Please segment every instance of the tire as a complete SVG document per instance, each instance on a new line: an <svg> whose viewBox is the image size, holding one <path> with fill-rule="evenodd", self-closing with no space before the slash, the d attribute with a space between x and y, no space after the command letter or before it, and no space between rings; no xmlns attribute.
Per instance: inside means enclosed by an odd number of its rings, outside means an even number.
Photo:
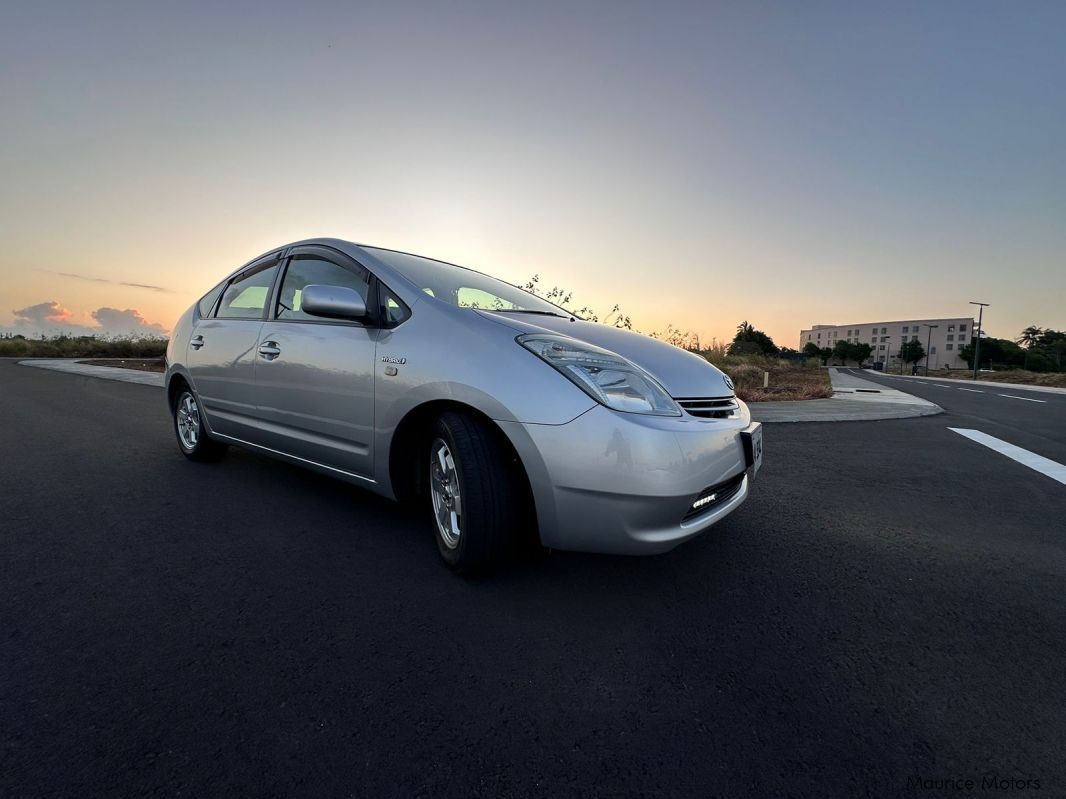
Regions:
<svg viewBox="0 0 1066 799"><path fill-rule="evenodd" d="M182 386L178 392L172 407L172 414L175 432L181 453L190 460L198 462L216 462L224 456L228 447L209 436L203 422L197 398L187 386Z"/></svg>
<svg viewBox="0 0 1066 799"><path fill-rule="evenodd" d="M487 422L471 415L449 411L441 415L432 427L426 454L429 462L428 489L431 518L438 550L445 563L456 572L466 575L485 574L497 568L511 557L528 521L523 510L526 505L522 500L515 456L501 441L501 434Z"/></svg>

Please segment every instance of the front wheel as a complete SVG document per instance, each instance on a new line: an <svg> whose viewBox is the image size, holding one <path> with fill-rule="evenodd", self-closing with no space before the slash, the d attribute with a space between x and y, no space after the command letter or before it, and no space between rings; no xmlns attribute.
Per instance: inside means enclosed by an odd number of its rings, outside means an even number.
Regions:
<svg viewBox="0 0 1066 799"><path fill-rule="evenodd" d="M173 407L175 431L181 451L190 460L202 462L218 461L225 453L227 446L210 437L204 425L198 401L190 389L184 388L179 392Z"/></svg>
<svg viewBox="0 0 1066 799"><path fill-rule="evenodd" d="M485 572L500 565L511 552L522 528L521 509L524 505L518 486L514 458L489 423L468 414L448 412L441 415L433 428L428 449L429 490L438 550L442 558L452 569L465 574Z"/></svg>

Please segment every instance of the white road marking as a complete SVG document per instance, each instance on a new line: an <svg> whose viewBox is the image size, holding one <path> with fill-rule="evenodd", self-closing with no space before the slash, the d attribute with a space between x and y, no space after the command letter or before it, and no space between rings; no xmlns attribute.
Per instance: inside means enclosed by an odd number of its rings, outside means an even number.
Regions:
<svg viewBox="0 0 1066 799"><path fill-rule="evenodd" d="M947 388L951 388L953 387L945 385L939 384L932 384L936 386L936 387Z"/></svg>
<svg viewBox="0 0 1066 799"><path fill-rule="evenodd" d="M984 391L971 389L967 388L958 387L958 390L967 391L967 392L976 393L985 393Z"/></svg>
<svg viewBox="0 0 1066 799"><path fill-rule="evenodd" d="M1012 459L1065 485L1066 485L1066 465L1064 465L976 430L955 428L949 427L948 429Z"/></svg>
<svg viewBox="0 0 1066 799"><path fill-rule="evenodd" d="M916 381L916 383L923 385L927 385L927 383L922 381Z"/></svg>
<svg viewBox="0 0 1066 799"><path fill-rule="evenodd" d="M1042 400L1012 395L999 394L998 396L1017 399L1026 401L1042 403L1046 403L1046 400Z"/></svg>

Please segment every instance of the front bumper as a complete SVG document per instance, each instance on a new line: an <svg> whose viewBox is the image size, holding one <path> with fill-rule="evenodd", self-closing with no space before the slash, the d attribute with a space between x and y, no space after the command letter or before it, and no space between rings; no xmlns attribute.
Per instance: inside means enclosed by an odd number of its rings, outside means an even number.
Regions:
<svg viewBox="0 0 1066 799"><path fill-rule="evenodd" d="M751 481L740 433L750 421L745 407L738 419L701 419L693 417L657 417L623 413L597 406L565 425L544 425L500 422L526 467L535 501L542 544L558 549L618 554L652 554L664 552L705 531L741 505L748 496ZM728 498L704 512L690 513L694 501L709 487L725 483L741 474L740 486Z"/></svg>

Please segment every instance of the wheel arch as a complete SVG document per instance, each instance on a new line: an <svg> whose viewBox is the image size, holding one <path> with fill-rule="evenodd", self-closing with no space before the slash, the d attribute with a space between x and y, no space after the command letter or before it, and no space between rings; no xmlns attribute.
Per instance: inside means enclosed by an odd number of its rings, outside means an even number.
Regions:
<svg viewBox="0 0 1066 799"><path fill-rule="evenodd" d="M538 529L536 523L536 508L529 474L526 465L514 444L501 426L487 414L472 405L452 399L432 399L424 402L410 409L399 422L391 439L388 457L388 472L393 495L399 502L414 502L425 496L427 475L420 465L420 454L428 448L430 435L433 423L442 414L448 411L464 413L478 418L497 435L500 442L512 460L521 491L531 517L534 531Z"/></svg>

